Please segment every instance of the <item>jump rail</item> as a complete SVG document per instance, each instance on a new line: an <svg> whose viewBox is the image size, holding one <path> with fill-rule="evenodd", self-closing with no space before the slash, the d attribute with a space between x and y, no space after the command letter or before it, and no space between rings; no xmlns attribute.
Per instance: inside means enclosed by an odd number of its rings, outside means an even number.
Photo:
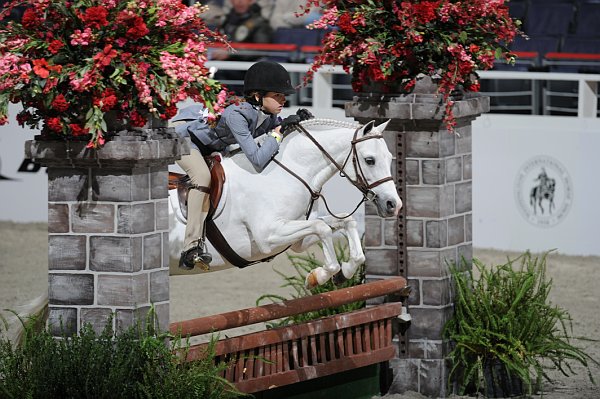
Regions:
<svg viewBox="0 0 600 399"><path fill-rule="evenodd" d="M222 340L216 343L216 361L224 361L229 365L222 376L236 385L241 392L251 393L261 391L386 361L394 357L395 349L392 343L392 321L402 313L402 302L393 302L290 326L277 328ZM333 307L395 293L402 297L407 297L410 290L402 276L375 281L353 287L263 306L245 309L171 324L170 331L185 336L194 336L277 319L320 309ZM204 355L207 344L191 346L186 361L192 361Z"/></svg>

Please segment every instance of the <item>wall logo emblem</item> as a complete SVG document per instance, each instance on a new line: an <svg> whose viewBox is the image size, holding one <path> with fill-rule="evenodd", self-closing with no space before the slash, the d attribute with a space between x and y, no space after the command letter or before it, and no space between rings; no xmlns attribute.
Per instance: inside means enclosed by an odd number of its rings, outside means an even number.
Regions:
<svg viewBox="0 0 600 399"><path fill-rule="evenodd" d="M537 156L527 161L519 170L515 182L515 193L517 205L522 216L532 224L541 227L551 227L561 222L567 215L571 207L573 199L573 192L572 181L565 167L557 160L548 156Z"/></svg>

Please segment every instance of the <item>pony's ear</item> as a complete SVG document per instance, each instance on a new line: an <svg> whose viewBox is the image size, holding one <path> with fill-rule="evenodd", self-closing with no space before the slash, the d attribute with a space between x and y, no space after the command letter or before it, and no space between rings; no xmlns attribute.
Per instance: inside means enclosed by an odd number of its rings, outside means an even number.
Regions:
<svg viewBox="0 0 600 399"><path fill-rule="evenodd" d="M392 119L389 119L385 122L384 122L376 127L377 130L381 133L383 133L385 130L387 126L391 120Z"/></svg>
<svg viewBox="0 0 600 399"><path fill-rule="evenodd" d="M375 125L375 121L371 121L366 124L365 124L361 130L363 136L368 134L371 132Z"/></svg>

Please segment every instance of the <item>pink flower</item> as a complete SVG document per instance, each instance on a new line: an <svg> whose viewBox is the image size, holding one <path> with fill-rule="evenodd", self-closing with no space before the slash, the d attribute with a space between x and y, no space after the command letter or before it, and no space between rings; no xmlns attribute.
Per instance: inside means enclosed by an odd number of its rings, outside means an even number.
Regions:
<svg viewBox="0 0 600 399"><path fill-rule="evenodd" d="M74 32L70 37L71 39L71 45L75 46L79 45L81 46L85 46L89 45L91 40L93 40L93 36L92 32L90 28L85 28L84 31L77 29Z"/></svg>

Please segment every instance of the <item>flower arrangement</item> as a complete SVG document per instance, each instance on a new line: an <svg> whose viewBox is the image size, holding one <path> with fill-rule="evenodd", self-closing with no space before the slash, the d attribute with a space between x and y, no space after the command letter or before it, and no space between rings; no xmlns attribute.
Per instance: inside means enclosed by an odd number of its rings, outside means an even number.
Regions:
<svg viewBox="0 0 600 399"><path fill-rule="evenodd" d="M367 82L377 83L389 92L400 90L410 93L418 79L428 75L438 86L438 90L446 104L445 123L451 131L455 123L452 113L451 93L460 86L466 91L479 91L479 86L476 70L486 70L492 68L495 58L502 58L514 63L515 56L506 48L519 32L520 22L511 18L504 0L438 0L432 1L410 0L399 1L393 0L368 1L348 0L308 0L304 8L306 12L312 7L323 7L323 16L308 27L331 30L324 38L321 52L317 55L307 76L310 80L316 70L323 65L332 64L342 65L352 76L353 91L362 92Z"/></svg>
<svg viewBox="0 0 600 399"><path fill-rule="evenodd" d="M143 127L150 117L168 120L177 113L177 102L188 99L205 104L212 117L221 112L228 95L221 84L212 78L205 64L207 60L207 45L212 42L227 43L224 37L208 29L200 16L207 8L198 4L188 7L179 0L142 0L128 1L106 0L11 0L0 14L0 124L7 123L8 102L22 103L23 109L16 117L19 124L42 129L42 137L82 138L89 140L88 147L96 148L105 144L107 128L105 115L110 112L133 127ZM3 22L12 9L21 6L26 7L21 21Z"/></svg>

